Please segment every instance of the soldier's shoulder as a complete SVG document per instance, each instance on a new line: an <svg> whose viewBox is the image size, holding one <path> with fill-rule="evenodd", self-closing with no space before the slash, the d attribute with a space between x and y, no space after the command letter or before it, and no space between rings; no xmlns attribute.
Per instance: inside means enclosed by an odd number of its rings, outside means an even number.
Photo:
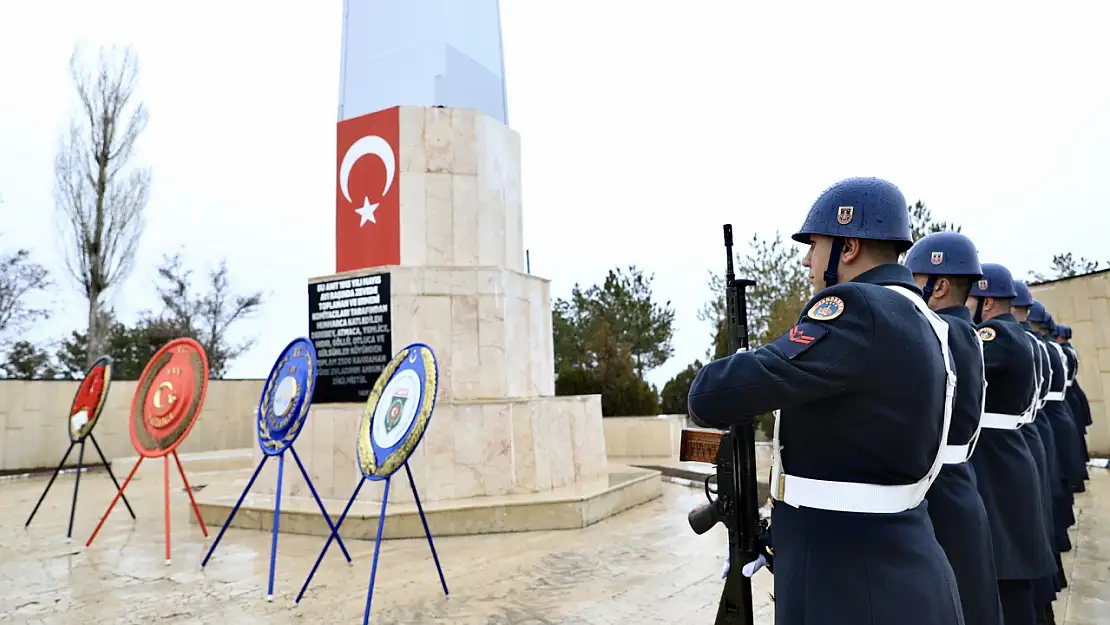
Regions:
<svg viewBox="0 0 1110 625"><path fill-rule="evenodd" d="M950 333L958 334L967 338L971 339L978 333L979 329L971 322L958 317L945 315L940 315L944 321L948 324Z"/></svg>
<svg viewBox="0 0 1110 625"><path fill-rule="evenodd" d="M803 312L803 319L807 319L820 322L831 322L846 315L853 317L871 314L871 305L868 301L868 295L860 286L868 286L855 283L846 283L831 286L821 290L811 298Z"/></svg>
<svg viewBox="0 0 1110 625"><path fill-rule="evenodd" d="M1011 341L1015 339L1013 329L1003 321L996 319L989 319L979 324L977 331L980 338L985 343L992 342L996 343L1001 342Z"/></svg>

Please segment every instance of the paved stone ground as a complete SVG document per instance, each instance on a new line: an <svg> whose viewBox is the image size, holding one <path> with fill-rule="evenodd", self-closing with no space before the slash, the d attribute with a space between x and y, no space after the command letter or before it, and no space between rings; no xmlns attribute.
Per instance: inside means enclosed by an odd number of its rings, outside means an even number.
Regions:
<svg viewBox="0 0 1110 625"><path fill-rule="evenodd" d="M151 468L149 476L127 487L140 520L133 523L120 505L89 550L82 546L115 492L103 472L83 473L73 543L64 542L74 474L60 477L29 530L22 525L46 483L45 477L0 482L0 501L6 514L0 521L0 623L217 623L240 625L255 623L360 623L371 566L373 542L347 540L355 564L347 565L334 545L300 606L292 603L324 540L314 536L280 535L274 602L265 602L271 534L230 529L203 573L198 565L219 528L210 528L211 539L204 540L198 527L187 523L188 500L177 482L172 488L173 562L164 565L161 481ZM720 527L700 538L689 531L684 515L704 497L699 490L664 483L664 497L583 530L440 538L436 543L452 595L444 598L425 540L387 541L383 549L371 623L400 625L635 625L712 623L720 590L719 575L724 534ZM1110 625L1110 472L1095 469L1089 492L1081 496L1076 548L1069 556L1071 595L1063 597L1057 608L1059 625ZM762 572L756 576L757 623L772 624L771 577ZM194 474L189 480L199 486L220 474Z"/></svg>

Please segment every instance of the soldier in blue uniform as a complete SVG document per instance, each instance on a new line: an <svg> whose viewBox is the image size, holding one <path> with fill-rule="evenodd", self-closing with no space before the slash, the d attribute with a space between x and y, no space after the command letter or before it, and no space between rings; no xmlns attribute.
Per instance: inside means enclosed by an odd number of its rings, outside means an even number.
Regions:
<svg viewBox="0 0 1110 625"><path fill-rule="evenodd" d="M1011 311L1034 346L1039 357L1038 368L1041 390L1033 424L1040 436L1043 444L1051 507L1052 532L1051 539L1055 547L1057 564L1059 571L1056 590L1066 587L1067 583L1059 554L1071 550L1067 529L1076 521L1071 506L1071 494L1065 491L1058 459L1054 431L1044 410L1051 385L1051 364L1046 346L1027 320L1028 313L1033 300L1027 285L1021 281L1015 281L1015 289L1019 295L1011 302Z"/></svg>
<svg viewBox="0 0 1110 625"><path fill-rule="evenodd" d="M1053 428L1057 450L1057 454L1066 490L1069 494L1069 507L1074 501L1070 494L1078 491L1082 486L1084 478L1087 474L1085 464L1082 458L1074 419L1064 400L1068 375L1062 348L1048 337L1054 324L1051 316L1040 302L1034 301L1027 318L1030 323L1041 335L1047 347L1052 371L1052 384L1044 410Z"/></svg>
<svg viewBox="0 0 1110 625"><path fill-rule="evenodd" d="M1041 482L1041 500L1045 531L1053 552L1056 568L1054 573L1034 581L1034 601L1037 611L1037 625L1053 625L1052 603L1058 591L1062 589L1061 538L1067 541L1066 528L1059 530L1055 520L1054 504L1055 496L1063 494L1058 482L1059 471L1054 451L1050 454L1047 447L1054 444L1054 439L1045 437L1044 432L1052 432L1041 409L1043 405L1042 396L1047 396L1050 381L1044 377L1049 368L1047 352L1036 335L1026 328L1025 315L1020 312L1026 310L1032 300L1027 287L1023 282L1014 280L1016 297L1010 302L1010 311L1020 326L1033 356L1036 382L1035 391L1036 397L1020 430L1025 439L1035 462Z"/></svg>
<svg viewBox="0 0 1110 625"><path fill-rule="evenodd" d="M1058 340L1068 358L1070 377L1067 383L1065 398L1074 419L1079 437L1083 461L1086 462L1090 460L1089 452L1086 441L1086 429L1092 423L1088 401L1078 382L1079 360L1077 351L1070 341L1072 337L1072 331L1070 327L1063 324L1057 324Z"/></svg>
<svg viewBox="0 0 1110 625"><path fill-rule="evenodd" d="M698 426L720 428L749 422L758 415L778 409L772 477L776 625L954 625L964 623L953 571L934 535L923 498L942 466L941 449L947 438L957 378L949 360L947 324L926 306L909 270L897 263L898 255L912 245L906 200L894 184L875 178L851 178L829 187L814 203L801 230L792 237L810 246L804 261L817 291L794 327L769 345L712 362L700 370L689 392L690 415Z"/></svg>
<svg viewBox="0 0 1110 625"><path fill-rule="evenodd" d="M1076 474L1079 478L1073 486L1074 492L1083 492L1085 487L1083 482L1090 478L1086 466L1086 459L1083 453L1083 442L1085 430L1080 421L1072 411L1071 405L1067 400L1069 386L1073 384L1074 376L1076 372L1066 350L1063 349L1062 340L1058 331L1058 326L1050 312L1046 313L1048 332L1046 336L1047 342L1059 355L1063 365L1065 381L1064 386L1064 399L1062 403L1062 408L1070 417L1075 430L1074 443L1074 459Z"/></svg>
<svg viewBox="0 0 1110 625"><path fill-rule="evenodd" d="M1056 574L1056 564L1045 521L1041 490L1041 478L1027 442L1019 428L1029 420L1030 411L1035 409L1038 389L1031 345L1010 311L1010 301L1016 296L1011 273L1003 265L983 263L983 277L971 289L967 305L979 327L979 334L983 342L987 384L986 400L979 443L971 459L991 526L999 591L1006 625L1034 625L1037 614L1034 591L1035 581Z"/></svg>
<svg viewBox="0 0 1110 625"><path fill-rule="evenodd" d="M1043 347L1047 362L1047 375L1050 385L1041 408L1045 421L1053 432L1052 437L1055 444L1058 471L1056 476L1059 486L1058 499L1053 502L1057 525L1064 527L1064 540L1058 540L1058 547L1065 552L1071 549L1070 539L1066 538L1066 529L1076 524L1073 507L1074 497L1067 470L1067 459L1064 454L1067 449L1067 443L1057 440L1057 432L1067 432L1066 423L1061 423L1062 418L1058 402L1048 401L1055 396L1052 389L1059 389L1059 367L1054 367L1053 349L1049 347L1041 332L1042 324L1046 325L1047 314L1042 304L1034 300L1029 307L1026 319Z"/></svg>
<svg viewBox="0 0 1110 625"><path fill-rule="evenodd" d="M986 510L978 491L975 473L968 462L979 436L985 389L983 347L970 313L965 304L973 284L983 275L975 246L965 235L954 232L941 232L928 235L917 241L906 256L905 264L912 272L928 306L945 319L949 327L949 342L958 378L954 408L947 443L944 449L944 466L927 493L928 511L937 539L947 556L956 576L965 622L970 624L999 625L1003 622L990 529Z"/></svg>

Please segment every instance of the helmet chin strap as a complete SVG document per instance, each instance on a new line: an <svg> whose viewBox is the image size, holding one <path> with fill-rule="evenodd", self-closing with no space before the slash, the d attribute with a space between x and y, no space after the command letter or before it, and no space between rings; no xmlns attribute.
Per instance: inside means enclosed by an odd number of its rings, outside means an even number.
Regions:
<svg viewBox="0 0 1110 625"><path fill-rule="evenodd" d="M827 288L837 284L838 280L838 275L837 271L839 258L843 250L844 239L840 237L835 237L832 242L828 264L823 276L824 281Z"/></svg>
<svg viewBox="0 0 1110 625"><path fill-rule="evenodd" d="M937 276L935 275L929 275L927 279L926 283L922 290L923 292L923 299L927 304L930 300L936 284Z"/></svg>
<svg viewBox="0 0 1110 625"><path fill-rule="evenodd" d="M977 301L976 308L974 315L974 321L977 325L983 322L982 317L985 297L977 297Z"/></svg>

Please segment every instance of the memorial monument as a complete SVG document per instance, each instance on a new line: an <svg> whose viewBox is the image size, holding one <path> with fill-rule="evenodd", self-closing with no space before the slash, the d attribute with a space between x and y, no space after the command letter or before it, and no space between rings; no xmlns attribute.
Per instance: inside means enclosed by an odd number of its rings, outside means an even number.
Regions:
<svg viewBox="0 0 1110 625"><path fill-rule="evenodd" d="M520 136L507 126L498 1L467 1L465 11L449 0L425 0L400 3L376 0L345 3L335 185L336 273L309 280L309 336L318 348L319 370L312 409L298 443L304 463L329 511L336 514L362 476L356 462L356 436L367 395L395 348L418 342L432 346L439 360L440 384L434 422L409 461L434 535L581 527L661 495L658 472L607 464L599 396L555 397L549 281L526 273L523 243ZM329 529L301 481L283 483L280 526L283 531L329 535ZM393 489L385 525L385 537L416 537L425 535L408 490ZM343 526L343 535L369 539L375 534L382 485L369 483ZM273 514L275 477L259 479L232 526L269 529L266 512ZM202 511L208 523L223 523L249 477L212 485L203 491Z"/></svg>

